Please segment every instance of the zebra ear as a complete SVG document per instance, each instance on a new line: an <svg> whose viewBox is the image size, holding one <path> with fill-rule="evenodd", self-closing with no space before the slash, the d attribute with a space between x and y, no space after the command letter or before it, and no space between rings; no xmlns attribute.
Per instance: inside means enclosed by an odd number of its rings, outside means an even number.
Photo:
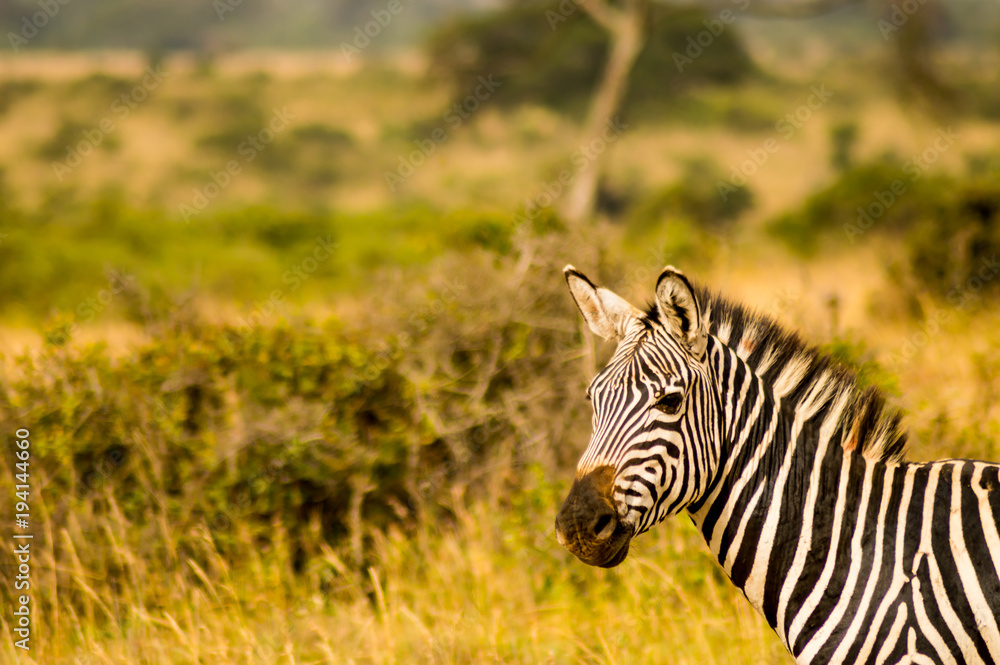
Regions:
<svg viewBox="0 0 1000 665"><path fill-rule="evenodd" d="M623 337L630 323L642 315L640 311L618 295L606 289L596 287L590 280L571 265L564 267L564 274L573 297L584 318L593 332L606 340L617 341Z"/></svg>
<svg viewBox="0 0 1000 665"><path fill-rule="evenodd" d="M679 341L686 345L695 358L702 359L707 345L707 333L706 326L701 314L701 309L691 283L682 273L669 265L662 272L656 285L656 297L661 321Z"/></svg>

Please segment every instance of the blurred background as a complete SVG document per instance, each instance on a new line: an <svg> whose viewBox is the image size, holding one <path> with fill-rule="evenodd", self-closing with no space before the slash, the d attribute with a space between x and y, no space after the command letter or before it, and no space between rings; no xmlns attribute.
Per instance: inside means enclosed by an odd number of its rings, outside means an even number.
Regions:
<svg viewBox="0 0 1000 665"><path fill-rule="evenodd" d="M560 272L569 262L641 307L665 264L778 318L882 388L907 414L914 458L1000 458L1000 6L990 0L764 0L340 1L214 0L3 0L0 23L0 421L31 432L32 651L14 648L10 613L0 617L0 661L14 663L791 663L767 625L729 584L687 518L677 516L638 540L624 565L608 571L586 567L556 544L551 524L591 430L584 388L612 350L583 328ZM14 605L12 539L0 539L3 607ZM14 456L0 456L0 502L14 507Z"/></svg>

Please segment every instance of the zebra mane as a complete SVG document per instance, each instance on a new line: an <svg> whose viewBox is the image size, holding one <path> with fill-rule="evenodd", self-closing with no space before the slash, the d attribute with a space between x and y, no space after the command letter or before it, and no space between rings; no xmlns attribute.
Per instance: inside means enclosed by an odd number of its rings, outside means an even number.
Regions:
<svg viewBox="0 0 1000 665"><path fill-rule="evenodd" d="M772 390L773 396L791 409L815 414L825 410L837 417L845 433L840 443L846 450L857 450L866 458L873 461L898 462L904 458L907 448L907 431L901 426L902 412L888 403L882 391L873 386L861 387L855 371L814 346L804 342L796 331L788 329L769 315L698 286L695 291L710 333L736 352ZM644 321L647 325L661 323L658 307L654 302L645 313Z"/></svg>

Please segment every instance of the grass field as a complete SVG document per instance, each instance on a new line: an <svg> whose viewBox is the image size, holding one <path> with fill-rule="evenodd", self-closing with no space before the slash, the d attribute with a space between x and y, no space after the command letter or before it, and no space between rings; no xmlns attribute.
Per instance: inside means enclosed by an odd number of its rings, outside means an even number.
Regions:
<svg viewBox="0 0 1000 665"><path fill-rule="evenodd" d="M586 228L570 228L545 215L527 230L514 217L564 169L579 141L577 122L543 106L483 107L456 128L444 116L452 90L422 74L420 59L349 67L329 54L244 54L204 61L177 56L154 64L134 53L0 57L0 419L33 432L34 640L30 653L14 647L10 614L0 615L0 661L15 663L512 663L791 663L774 634L725 578L687 518L677 517L639 539L622 567L607 571L586 567L555 543L553 521L590 430L583 389L609 350L584 333L558 270L572 262L638 304L648 301L658 271L666 263L774 315L892 391L913 432L912 458L1000 458L1000 289L990 279L971 280L1000 244L1000 123L973 107L938 116L900 101L875 55L860 53L832 67L830 57L805 57L783 77L768 74L736 87L700 87L655 113L637 114L613 147L606 189L612 203ZM842 227L891 183L865 173L897 173L917 155L919 177L870 231L852 240ZM728 218L715 187L777 136L778 148L745 179L753 203ZM384 177L440 126L450 127L446 140L393 191ZM829 97L787 136L775 124L807 105L814 86L825 86ZM834 164L836 127L856 127L849 165ZM942 149L933 142L948 128L958 137ZM957 54L948 66L965 73L970 57ZM14 602L4 568L3 607ZM0 543L4 564L14 556L6 537ZM6 455L0 473L13 477L13 457ZM15 505L5 480L0 502Z"/></svg>

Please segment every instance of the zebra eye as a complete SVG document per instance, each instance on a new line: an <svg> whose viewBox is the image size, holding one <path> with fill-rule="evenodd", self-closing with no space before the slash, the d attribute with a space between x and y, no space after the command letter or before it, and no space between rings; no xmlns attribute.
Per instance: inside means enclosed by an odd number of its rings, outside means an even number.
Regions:
<svg viewBox="0 0 1000 665"><path fill-rule="evenodd" d="M654 405L655 408L669 415L676 415L680 409L683 399L682 394L677 392L671 392L663 395L659 397Z"/></svg>

